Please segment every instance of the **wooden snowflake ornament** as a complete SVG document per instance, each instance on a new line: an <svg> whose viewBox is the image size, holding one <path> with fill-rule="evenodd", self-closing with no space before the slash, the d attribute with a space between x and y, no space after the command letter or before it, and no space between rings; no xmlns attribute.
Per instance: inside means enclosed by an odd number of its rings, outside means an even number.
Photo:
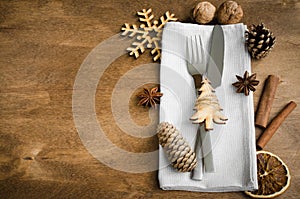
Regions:
<svg viewBox="0 0 300 199"><path fill-rule="evenodd" d="M151 8L147 10L143 9L141 12L137 12L139 19L142 23L139 27L135 24L131 25L126 22L122 28L121 27L121 31L123 31L122 36L127 36L131 38L136 38L136 41L133 42L131 46L127 48L130 56L135 56L135 58L138 58L140 54L144 53L146 48L151 49L151 53L154 61L159 60L161 55L161 50L160 48L161 44L162 30L165 24L170 21L177 21L177 18L173 17L176 16L168 11L164 14L166 15L160 17L160 22L156 20L152 21L154 17L153 13Z"/></svg>
<svg viewBox="0 0 300 199"><path fill-rule="evenodd" d="M193 120L193 123L201 123L205 122L205 129L208 130L213 130L213 122L220 124L225 124L228 119L221 113L222 109L220 105L219 104L217 97L214 93L215 92L208 79L204 77L201 83L202 84L199 90L200 93L196 101L194 109L197 112L189 119Z"/></svg>

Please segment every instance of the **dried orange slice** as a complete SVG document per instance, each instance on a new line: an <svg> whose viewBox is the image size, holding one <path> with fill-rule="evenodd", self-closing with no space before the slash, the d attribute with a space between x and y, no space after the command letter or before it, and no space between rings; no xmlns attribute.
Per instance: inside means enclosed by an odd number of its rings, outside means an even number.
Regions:
<svg viewBox="0 0 300 199"><path fill-rule="evenodd" d="M291 178L289 170L286 164L277 156L269 152L263 151L257 151L257 165L258 189L250 192L246 191L245 193L250 196L254 198L273 198L285 192L288 187L289 187Z"/></svg>

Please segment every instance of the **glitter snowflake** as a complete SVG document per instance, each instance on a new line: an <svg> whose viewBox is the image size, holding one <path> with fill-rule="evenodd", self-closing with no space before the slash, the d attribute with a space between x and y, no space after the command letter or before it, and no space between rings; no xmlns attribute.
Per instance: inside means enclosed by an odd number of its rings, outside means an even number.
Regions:
<svg viewBox="0 0 300 199"><path fill-rule="evenodd" d="M168 10L165 15L160 17L160 23L157 19L152 22L154 16L152 13L152 9L147 9L149 10L144 9L140 12L136 12L139 17L139 21L143 23L139 27L135 24L131 25L126 22L120 31L123 31L122 36L127 36L131 38L135 37L136 41L133 42L131 46L126 49L129 51L129 55L134 56L138 58L140 54L144 53L146 48L151 49L151 53L155 62L161 57L161 50L160 48L161 44L162 30L165 24L170 21L176 21L175 15L170 13Z"/></svg>

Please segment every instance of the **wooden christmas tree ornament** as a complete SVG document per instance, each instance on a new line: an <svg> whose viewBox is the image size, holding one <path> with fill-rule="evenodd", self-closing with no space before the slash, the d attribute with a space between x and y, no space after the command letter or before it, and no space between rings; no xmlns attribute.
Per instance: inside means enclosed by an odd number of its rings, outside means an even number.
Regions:
<svg viewBox="0 0 300 199"><path fill-rule="evenodd" d="M221 113L222 109L214 92L215 92L209 81L206 77L204 77L201 84L202 84L198 91L200 93L197 99L195 104L194 109L197 112L189 119L193 120L193 123L201 123L205 122L205 129L208 130L212 130L213 128L213 122L220 124L225 124L228 119Z"/></svg>

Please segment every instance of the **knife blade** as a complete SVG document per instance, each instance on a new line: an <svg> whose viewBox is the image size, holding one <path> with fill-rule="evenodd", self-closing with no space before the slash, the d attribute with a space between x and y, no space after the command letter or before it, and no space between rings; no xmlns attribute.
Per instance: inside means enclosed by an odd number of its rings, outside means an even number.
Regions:
<svg viewBox="0 0 300 199"><path fill-rule="evenodd" d="M224 34L221 26L220 25L216 25L213 30L211 46L210 53L210 58L207 67L207 77L211 82L212 87L216 89L221 83L223 71L224 57Z"/></svg>

